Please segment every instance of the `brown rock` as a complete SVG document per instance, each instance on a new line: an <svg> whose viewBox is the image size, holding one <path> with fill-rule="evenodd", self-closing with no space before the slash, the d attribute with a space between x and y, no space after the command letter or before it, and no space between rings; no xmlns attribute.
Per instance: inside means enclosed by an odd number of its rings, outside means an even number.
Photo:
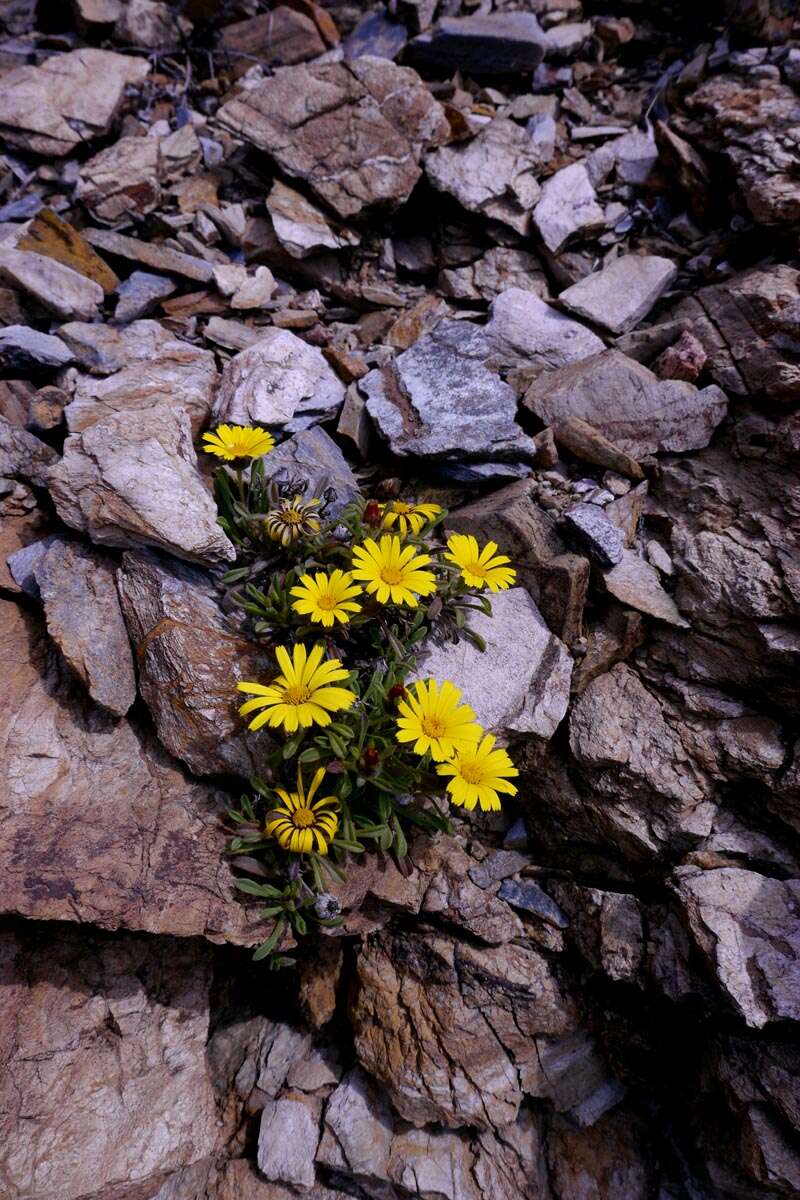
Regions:
<svg viewBox="0 0 800 1200"><path fill-rule="evenodd" d="M694 383L702 372L708 357L703 344L686 329L674 344L661 353L652 365L652 370L660 379L673 379Z"/></svg>
<svg viewBox="0 0 800 1200"><path fill-rule="evenodd" d="M12 576L6 560L18 550L42 537L47 529L47 516L37 505L35 496L25 484L6 479L0 481L0 589L18 594L22 589Z"/></svg>
<svg viewBox="0 0 800 1200"><path fill-rule="evenodd" d="M44 208L39 212L17 244L17 248L23 251L30 250L54 259L99 284L106 295L114 292L120 281L108 265L95 253L82 234L56 214L52 209Z"/></svg>
<svg viewBox="0 0 800 1200"><path fill-rule="evenodd" d="M580 555L565 552L542 563L537 571L540 610L552 632L569 646L582 636L584 610L587 598L590 576L590 565L588 559Z"/></svg>
<svg viewBox="0 0 800 1200"><path fill-rule="evenodd" d="M562 1120L556 1120L549 1134L547 1155L554 1200L644 1200L652 1194L652 1152L643 1139L640 1123L631 1112L620 1111L605 1116L603 1120L590 1129L578 1129Z"/></svg>
<svg viewBox="0 0 800 1200"><path fill-rule="evenodd" d="M239 75L250 69L254 61L277 67L294 64L318 57L327 48L315 21L308 15L291 7L279 5L267 12L226 26L220 34L220 46L232 60L235 75Z"/></svg>
<svg viewBox="0 0 800 1200"><path fill-rule="evenodd" d="M246 640L224 616L212 585L202 572L153 553L127 553L117 576L120 600L136 655L141 693L152 714L161 743L196 774L236 773L248 778L257 772L259 749L265 747L264 734L251 735L237 712L241 698L235 687L238 680L270 678L275 672L273 657Z"/></svg>
<svg viewBox="0 0 800 1200"><path fill-rule="evenodd" d="M343 971L343 951L341 942L333 939L321 939L311 956L302 960L298 965L299 992L298 997L304 1019L315 1030L321 1029L330 1022L335 1014L337 994Z"/></svg>
<svg viewBox="0 0 800 1200"><path fill-rule="evenodd" d="M578 459L613 470L634 480L641 480L644 476L640 464L629 455L624 453L607 438L587 422L578 417L569 417L554 428L554 436L557 444L565 448Z"/></svg>
<svg viewBox="0 0 800 1200"><path fill-rule="evenodd" d="M213 265L201 258L180 252L166 246L140 240L107 230L99 229L86 230L86 237L90 244L112 256L139 263L154 270L176 275L201 283L207 283L213 278Z"/></svg>
<svg viewBox="0 0 800 1200"><path fill-rule="evenodd" d="M26 430L12 424L4 417L0 415L0 477L19 477L39 486L46 486L49 478L50 471L59 460L57 452Z"/></svg>
<svg viewBox="0 0 800 1200"><path fill-rule="evenodd" d="M144 216L156 209L161 201L161 165L160 138L134 136L121 138L83 164L75 194L95 217L110 224L134 216Z"/></svg>

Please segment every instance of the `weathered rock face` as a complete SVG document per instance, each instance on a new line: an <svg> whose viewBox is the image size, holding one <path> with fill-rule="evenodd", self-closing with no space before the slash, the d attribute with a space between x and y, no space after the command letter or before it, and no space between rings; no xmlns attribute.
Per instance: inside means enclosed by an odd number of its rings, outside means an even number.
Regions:
<svg viewBox="0 0 800 1200"><path fill-rule="evenodd" d="M321 209L314 205L301 194L280 181L276 180L265 202L277 238L290 255L300 258L327 250L337 250L358 243L358 236L343 227L335 229Z"/></svg>
<svg viewBox="0 0 800 1200"><path fill-rule="evenodd" d="M583 325L555 309L531 291L514 287L504 290L492 303L490 320L485 331L492 348L492 357L505 365L523 364L528 368L533 366L543 370L556 369L600 353L605 348L602 340Z"/></svg>
<svg viewBox="0 0 800 1200"><path fill-rule="evenodd" d="M69 267L51 258L32 251L23 251L0 246L0 278L16 285L55 315L64 319L79 318L88 320L97 315L98 307L103 301L103 291L100 285Z"/></svg>
<svg viewBox="0 0 800 1200"><path fill-rule="evenodd" d="M616 259L600 271L590 275L560 293L559 300L573 312L615 333L622 333L633 328L645 317L656 302L678 276L677 268L671 260L657 256L628 255Z"/></svg>
<svg viewBox="0 0 800 1200"><path fill-rule="evenodd" d="M209 951L194 941L168 943L127 935L112 938L82 930L21 924L0 933L0 972L3 984L0 1005L0 1043L3 1144L0 1160L6 1195L34 1200L55 1195L71 1200L139 1183L212 1156L220 1141L213 1090L206 1062L211 968Z"/></svg>
<svg viewBox="0 0 800 1200"><path fill-rule="evenodd" d="M514 390L483 364L489 350L483 332L467 323L446 321L420 339L383 369L373 371L359 383L367 398L367 411L395 455L473 461L528 461L535 452L534 443L515 422L517 402Z"/></svg>
<svg viewBox="0 0 800 1200"><path fill-rule="evenodd" d="M421 678L451 679L462 691L464 700L473 707L481 724L486 728L507 735L511 733L532 733L544 739L551 738L567 710L572 663L564 644L550 632L534 602L523 589L513 588L492 597L493 617L473 614L470 625L486 642L486 650L482 651L465 639L455 646L449 642L423 648L418 657L417 675Z"/></svg>
<svg viewBox="0 0 800 1200"><path fill-rule="evenodd" d="M13 603L1 603L3 659L7 666L0 731L4 812L0 850L3 883L0 892L0 909L40 920L84 921L108 929L122 928L250 943L259 935L232 891L230 869L222 854L225 838L218 824L223 798L206 786L188 780L141 728L96 710L47 652L36 623Z"/></svg>
<svg viewBox="0 0 800 1200"><path fill-rule="evenodd" d="M46 59L40 67L24 66L7 73L0 108L0 128L9 143L39 154L65 155L79 144L106 133L121 103L126 85L141 83L149 73L150 67L146 60L92 48L85 48Z"/></svg>
<svg viewBox="0 0 800 1200"><path fill-rule="evenodd" d="M616 350L608 350L535 379L524 398L524 404L547 424L556 424L570 417L578 417L591 424L623 450L636 457L660 451L698 449L707 445L715 429L726 413L727 401L723 392L714 385L699 390L691 384L678 381L658 380L647 368Z"/></svg>
<svg viewBox="0 0 800 1200"><path fill-rule="evenodd" d="M272 329L264 332L256 342L233 357L223 371L214 411L215 421L242 424L258 423L267 426L284 428L288 432L296 432L322 419L333 416L344 400L345 387L317 347L311 346L289 330Z"/></svg>
<svg viewBox="0 0 800 1200"><path fill-rule="evenodd" d="M353 1011L357 1055L363 1066L383 1084L397 1112L416 1125L437 1121L449 1128L467 1125L483 1129L507 1126L515 1121L524 1091L537 1093L545 1078L537 1052L537 1039L556 1039L575 1028L575 1016L546 960L534 951L508 945L476 952L466 944L435 933L406 935L379 934L362 948L358 963L359 987Z"/></svg>
<svg viewBox="0 0 800 1200"><path fill-rule="evenodd" d="M62 375L61 384L73 397L64 412L70 433L79 433L113 414L146 413L163 404L187 413L195 436L208 421L217 381L217 372L213 354L175 337L157 321L142 320L134 322L119 330L71 323L64 328L72 344L80 347L81 360L87 370L72 369Z"/></svg>
<svg viewBox="0 0 800 1200"><path fill-rule="evenodd" d="M49 473L49 485L58 513L69 527L88 534L95 543L121 547L152 546L162 548L190 561L221 563L234 561L235 550L218 525L215 503L198 474L188 417L164 405L135 414L120 412L67 439L63 458Z"/></svg>
<svg viewBox="0 0 800 1200"><path fill-rule="evenodd" d="M557 254L571 241L598 231L603 227L605 219L587 170L583 163L574 163L559 170L543 184L541 196L533 213L533 222L538 233L549 250Z"/></svg>
<svg viewBox="0 0 800 1200"><path fill-rule="evenodd" d="M197 775L233 773L248 777L257 772L259 743L263 748L264 737L249 734L237 711L237 681L262 678L273 671L271 656L250 643L223 614L216 594L204 573L163 556L148 552L126 554L117 576L120 600L136 655L141 694L150 708L161 743Z"/></svg>
<svg viewBox="0 0 800 1200"><path fill-rule="evenodd" d="M216 114L221 123L271 155L286 174L304 180L340 217L347 218L375 205L396 205L407 198L421 174L418 162L420 150L443 142L449 133L444 112L410 69L397 67L385 60L365 57L353 62L279 70L259 86L228 100Z"/></svg>
<svg viewBox="0 0 800 1200"><path fill-rule="evenodd" d="M20 478L42 487L49 478L50 472L59 462L58 454L51 447L24 429L12 424L4 417L0 415L0 476L10 478Z"/></svg>

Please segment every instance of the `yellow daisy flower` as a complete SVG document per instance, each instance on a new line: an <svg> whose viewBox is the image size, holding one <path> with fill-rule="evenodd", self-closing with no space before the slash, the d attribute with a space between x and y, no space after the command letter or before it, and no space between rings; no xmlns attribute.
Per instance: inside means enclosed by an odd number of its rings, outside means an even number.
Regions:
<svg viewBox="0 0 800 1200"><path fill-rule="evenodd" d="M451 801L455 806L462 806L471 811L479 804L482 811L495 811L501 808L498 792L514 795L518 790L508 779L520 775L504 749L494 749L495 737L486 733L481 740L477 740L465 749L459 751L452 760L437 766L437 772L443 776L452 776L446 788Z"/></svg>
<svg viewBox="0 0 800 1200"><path fill-rule="evenodd" d="M318 532L321 527L321 521L315 511L321 503L321 499L315 498L302 502L300 495L295 495L291 501L286 501L276 508L269 511L264 521L265 529L269 537L287 547L302 537L306 537Z"/></svg>
<svg viewBox="0 0 800 1200"><path fill-rule="evenodd" d="M306 795L304 791L301 769L298 765L297 782L297 791L292 793L280 788L275 790L282 804L274 808L267 816L266 833L277 840L282 849L297 853L308 853L314 851L321 855L327 855L329 844L335 835L338 827L339 802L335 796L329 795L314 801L314 797L325 775L325 767L318 768Z"/></svg>
<svg viewBox="0 0 800 1200"><path fill-rule="evenodd" d="M300 584L291 588L291 595L297 597L292 606L298 614L310 616L312 622L319 623L326 627L333 627L336 620L346 624L349 620L349 614L361 611L361 604L354 602L353 597L362 595L362 589L358 584L354 584L352 574L336 569L329 575L319 570L313 577L308 573L302 576Z"/></svg>
<svg viewBox="0 0 800 1200"><path fill-rule="evenodd" d="M385 528L390 529L396 525L401 536L406 537L410 531L414 536L418 535L423 528L425 524L433 520L443 512L442 508L435 504L411 504L400 501L391 501L384 506L382 523Z"/></svg>
<svg viewBox="0 0 800 1200"><path fill-rule="evenodd" d="M404 546L396 535L382 535L379 545L372 539L366 539L363 545L354 547L352 575L364 583L368 592L376 596L380 603L405 604L412 608L417 606L419 596L429 595L436 590L436 580L433 572L423 569L432 561L428 554L418 554L414 546Z"/></svg>
<svg viewBox="0 0 800 1200"><path fill-rule="evenodd" d="M338 659L322 661L324 650L323 645L316 645L309 653L303 644L295 644L291 658L287 647L277 646L275 652L282 673L268 686L253 682L238 682L237 689L254 697L239 708L240 715L245 716L259 709L263 710L249 723L249 729L255 730L268 723L271 728L282 727L290 734L315 724L326 727L331 721L330 713L350 708L357 698L350 689L331 685L349 676Z"/></svg>
<svg viewBox="0 0 800 1200"><path fill-rule="evenodd" d="M413 752L422 755L429 752L434 760L438 762L451 758L456 751L467 747L479 738L481 731L472 708L466 704L460 705L461 691L451 681L445 681L440 685L433 679L415 683L407 698L399 702L396 739L402 743L413 742Z"/></svg>
<svg viewBox="0 0 800 1200"><path fill-rule="evenodd" d="M460 568L463 581L470 587L481 588L488 586L491 591L505 590L513 585L516 579L516 571L508 565L510 560L507 556L496 554L498 548L496 542L488 541L481 551L475 537L471 535L454 534L447 540L448 552L443 556Z"/></svg>
<svg viewBox="0 0 800 1200"><path fill-rule="evenodd" d="M222 424L212 432L208 432L203 435L204 451L227 461L247 458L251 459L267 454L275 448L275 439L271 434L259 428Z"/></svg>

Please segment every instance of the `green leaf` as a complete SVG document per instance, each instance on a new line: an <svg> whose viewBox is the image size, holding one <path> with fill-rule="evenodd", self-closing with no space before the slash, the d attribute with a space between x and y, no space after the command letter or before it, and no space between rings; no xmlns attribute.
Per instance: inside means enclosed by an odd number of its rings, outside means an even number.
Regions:
<svg viewBox="0 0 800 1200"><path fill-rule="evenodd" d="M304 917L299 913L294 913L292 920L295 929L301 936L307 934L307 924Z"/></svg>
<svg viewBox="0 0 800 1200"><path fill-rule="evenodd" d="M261 898L276 898L280 896L281 892L270 884L261 884L249 879L240 879L238 878L234 880L234 884L237 889L247 894Z"/></svg>
<svg viewBox="0 0 800 1200"><path fill-rule="evenodd" d="M408 844L397 815L392 816L392 826L394 834L394 844L395 852L398 858L402 859L406 857L408 850Z"/></svg>
<svg viewBox="0 0 800 1200"><path fill-rule="evenodd" d="M278 917L272 931L269 936L256 950L253 955L253 960L258 961L267 957L273 952L284 932L286 921L284 917Z"/></svg>

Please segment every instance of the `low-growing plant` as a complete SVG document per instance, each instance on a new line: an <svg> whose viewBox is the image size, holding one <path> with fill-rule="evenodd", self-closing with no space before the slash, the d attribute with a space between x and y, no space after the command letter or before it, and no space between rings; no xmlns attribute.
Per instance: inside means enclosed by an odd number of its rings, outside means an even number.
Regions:
<svg viewBox="0 0 800 1200"><path fill-rule="evenodd" d="M436 504L358 499L337 511L332 490L307 496L303 482L278 485L266 478L263 455L273 448L272 436L258 429L222 425L206 439L205 449L233 466L219 468L214 479L220 523L237 548L237 566L225 575L231 598L246 613L254 635L272 649L275 670L265 678L236 684L244 699L239 711L252 731L266 730L259 774L237 808L230 810L230 852L242 874L236 884L243 893L266 901L262 916L273 921L271 933L254 954L278 967L289 961L280 949L287 939L342 920L331 889L342 883L348 856L372 850L392 854L402 867L411 830L449 830L448 806L499 810L501 794L514 794L517 770L452 682L417 675L415 652L427 638L485 644L468 622L475 611L491 615L490 593L513 585L516 572L492 541L481 547L473 536L455 534L444 542L440 531L447 512ZM242 463L252 460L246 479Z"/></svg>

